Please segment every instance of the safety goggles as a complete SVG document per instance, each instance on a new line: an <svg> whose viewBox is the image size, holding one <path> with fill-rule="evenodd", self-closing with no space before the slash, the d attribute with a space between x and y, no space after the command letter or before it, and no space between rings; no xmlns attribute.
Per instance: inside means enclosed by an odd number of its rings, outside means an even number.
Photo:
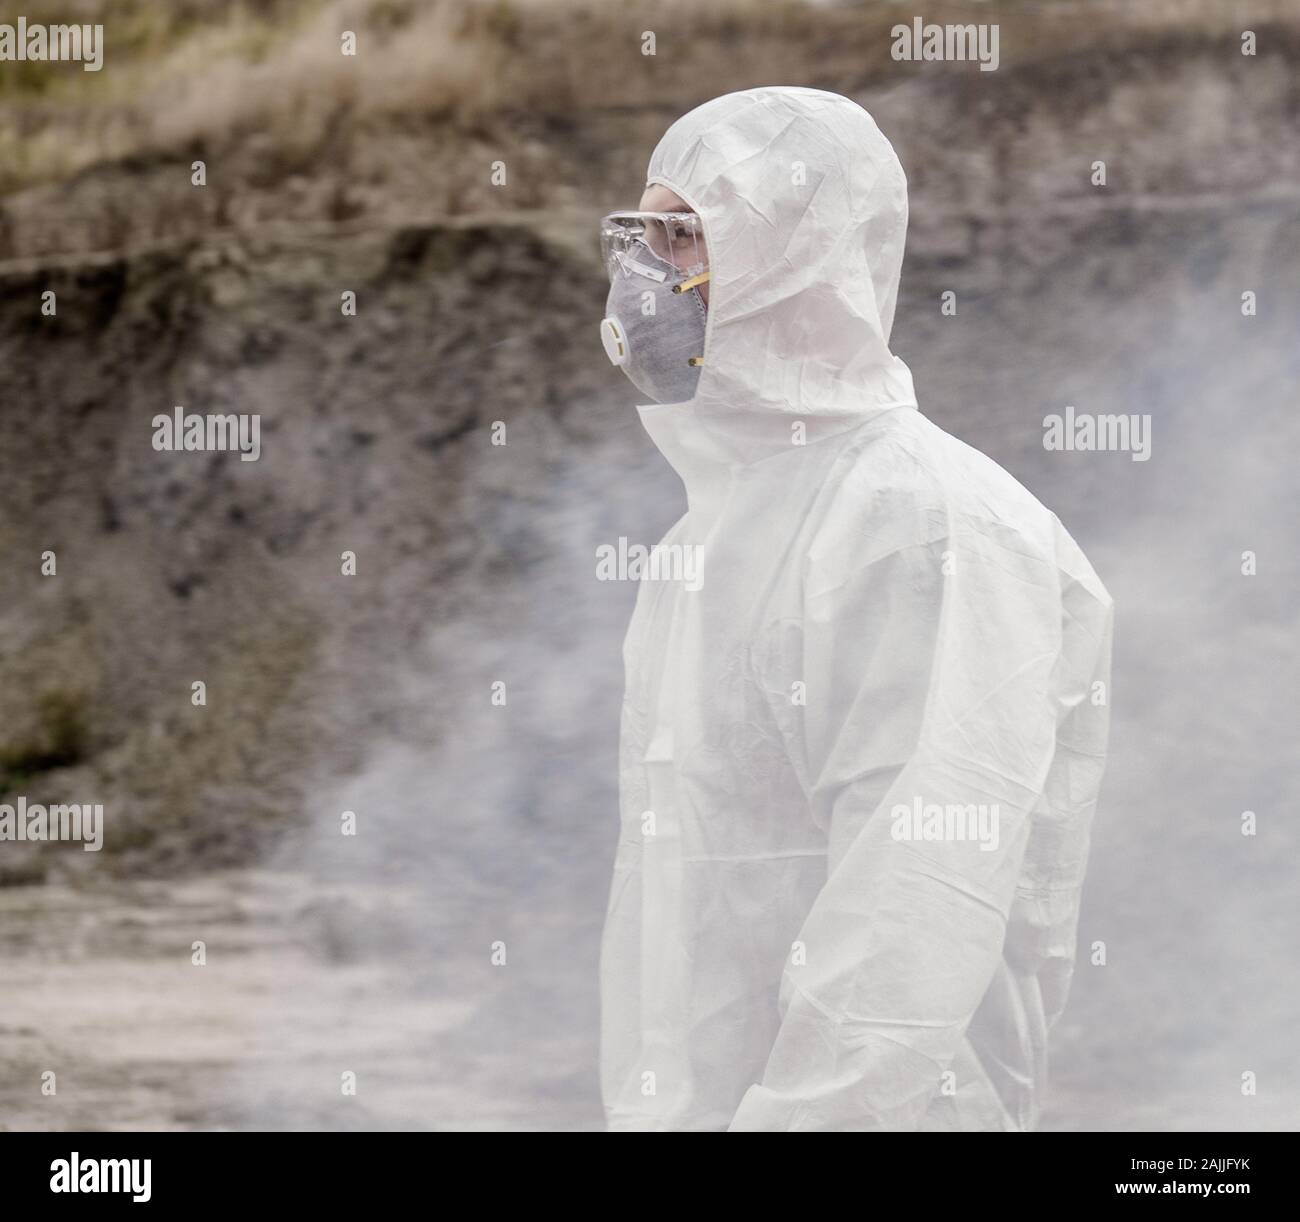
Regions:
<svg viewBox="0 0 1300 1222"><path fill-rule="evenodd" d="M611 284L617 276L642 275L661 283L671 275L661 264L666 264L682 278L672 286L674 292L683 292L709 280L708 260L701 219L696 213L667 213L628 211L609 214L601 220L601 245L603 261ZM645 258L647 250L654 258Z"/></svg>

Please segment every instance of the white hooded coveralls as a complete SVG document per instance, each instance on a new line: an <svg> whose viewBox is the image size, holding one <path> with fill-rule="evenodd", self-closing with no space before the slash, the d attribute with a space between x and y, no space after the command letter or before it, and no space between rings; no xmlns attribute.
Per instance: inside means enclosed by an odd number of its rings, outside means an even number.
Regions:
<svg viewBox="0 0 1300 1222"><path fill-rule="evenodd" d="M1057 518L992 461L940 430L917 411L908 368L888 350L908 218L905 176L891 146L862 107L838 95L800 88L763 88L719 97L676 121L653 153L647 180L673 189L702 216L712 275L703 373L690 403L638 408L646 430L684 481L689 508L662 542L701 548L703 583L644 580L626 639L620 758L620 831L601 954L603 1100L611 1129L710 1130L1030 1129L1036 1125L1049 1027L1062 1010L1073 966L1080 893L1107 738L1112 600ZM963 819L934 824L935 808Z"/></svg>

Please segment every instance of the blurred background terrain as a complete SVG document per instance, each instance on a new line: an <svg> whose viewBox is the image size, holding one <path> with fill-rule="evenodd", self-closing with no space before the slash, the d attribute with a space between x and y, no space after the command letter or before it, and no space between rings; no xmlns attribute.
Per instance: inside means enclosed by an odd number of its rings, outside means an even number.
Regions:
<svg viewBox="0 0 1300 1222"><path fill-rule="evenodd" d="M1296 668L1300 317L1300 6L1290 0L937 4L488 0L220 3L215 0L28 0L27 20L103 22L105 67L0 63L0 789L5 800L104 802L105 850L0 843L0 1127L598 1128L596 959L615 833L620 647L635 587L595 581L595 547L620 538L652 544L683 510L680 484L639 428L632 390L595 339L606 289L594 238L599 215L637 201L649 152L671 120L711 95L765 83L831 88L860 100L895 144L910 180L912 221L893 348L912 367L923 412L1003 465L1063 519L1118 604L1112 755L1094 839L1074 995L1054 1038L1049 1129L1295 1128L1300 1122ZM262 415L262 457L153 451L151 417L173 408ZM913 19L999 23L1001 66L891 61L889 29ZM1043 415L1077 411L1151 414L1153 454L1044 452ZM359 836L339 836L343 810L357 812ZM339 1097L343 1071L358 1073L357 1097ZM340 55L342 31L357 32L358 56Z"/></svg>

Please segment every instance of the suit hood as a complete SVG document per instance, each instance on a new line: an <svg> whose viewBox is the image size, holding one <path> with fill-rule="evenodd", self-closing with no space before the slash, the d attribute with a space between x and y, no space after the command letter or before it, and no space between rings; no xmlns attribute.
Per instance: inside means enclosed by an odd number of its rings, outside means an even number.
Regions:
<svg viewBox="0 0 1300 1222"><path fill-rule="evenodd" d="M655 442L688 482L701 463L753 461L791 443L791 423L801 419L809 439L844 430L885 409L916 404L909 370L888 348L897 299L908 217L906 177L890 143L864 108L838 94L797 87L765 87L720 96L687 113L668 129L651 156L646 182L673 190L702 217L711 275L704 364L695 397L686 404L641 407L642 419Z"/></svg>

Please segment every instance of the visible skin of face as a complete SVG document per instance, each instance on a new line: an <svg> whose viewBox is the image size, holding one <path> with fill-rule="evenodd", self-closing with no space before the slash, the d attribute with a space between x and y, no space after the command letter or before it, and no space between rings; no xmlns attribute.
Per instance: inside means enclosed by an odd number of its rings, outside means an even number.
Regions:
<svg viewBox="0 0 1300 1222"><path fill-rule="evenodd" d="M638 211L646 212L683 212L691 213L695 211L677 195L662 184L654 184L646 187L641 198ZM709 298L709 282L707 281L696 287L702 299L707 306Z"/></svg>

